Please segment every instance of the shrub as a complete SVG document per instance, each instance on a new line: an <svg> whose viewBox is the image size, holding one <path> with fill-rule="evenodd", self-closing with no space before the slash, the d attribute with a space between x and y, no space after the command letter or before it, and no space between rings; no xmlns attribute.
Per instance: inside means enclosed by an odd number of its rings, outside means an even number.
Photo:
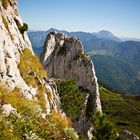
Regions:
<svg viewBox="0 0 140 140"><path fill-rule="evenodd" d="M56 125L59 129L63 129L67 127L70 127L71 124L69 119L64 116L63 116L58 112L52 111L49 117L48 116L48 120L52 123L55 123Z"/></svg>
<svg viewBox="0 0 140 140"><path fill-rule="evenodd" d="M77 136L75 131L71 128L71 124L69 119L57 112L53 111L52 112L50 116L47 117L49 118L44 119L40 117L41 109L38 102L37 101L24 99L19 92L20 91L16 88L13 92L7 90L4 86L0 86L0 99L4 100L5 103L10 103L15 108L16 108L18 113L20 113L19 115L11 114L8 116L2 116L0 113L0 139L18 140L25 139L35 139L40 140L45 139L56 140L63 139L76 140Z"/></svg>
<svg viewBox="0 0 140 140"><path fill-rule="evenodd" d="M23 27L22 25L18 25L20 26L18 27L21 34L25 34L23 33L28 30L28 24L27 23L23 23Z"/></svg>
<svg viewBox="0 0 140 140"><path fill-rule="evenodd" d="M2 0L2 6L6 9L7 9L9 2L9 0Z"/></svg>
<svg viewBox="0 0 140 140"><path fill-rule="evenodd" d="M78 135L73 128L65 128L64 131L66 135L69 140L78 140Z"/></svg>
<svg viewBox="0 0 140 140"><path fill-rule="evenodd" d="M117 135L116 129L115 128L113 124L107 120L106 116L105 115L100 113L101 112L96 112L93 117L92 121L94 129L93 127L93 140L118 140L119 138Z"/></svg>
<svg viewBox="0 0 140 140"><path fill-rule="evenodd" d="M67 51L65 46L62 46L59 50L58 55L62 55L66 56L66 53Z"/></svg>
<svg viewBox="0 0 140 140"><path fill-rule="evenodd" d="M38 88L38 92L37 97L39 101L39 103L41 106L43 110L45 110L46 102L45 98L45 94L43 94L47 92L45 87L43 86L45 85L39 85Z"/></svg>
<svg viewBox="0 0 140 140"><path fill-rule="evenodd" d="M84 98L80 92L77 86L76 87L76 83L75 80L71 79L67 80L61 80L57 81L57 84L58 92L61 98L62 107L69 117L74 118L76 118L80 112L82 112L84 108Z"/></svg>

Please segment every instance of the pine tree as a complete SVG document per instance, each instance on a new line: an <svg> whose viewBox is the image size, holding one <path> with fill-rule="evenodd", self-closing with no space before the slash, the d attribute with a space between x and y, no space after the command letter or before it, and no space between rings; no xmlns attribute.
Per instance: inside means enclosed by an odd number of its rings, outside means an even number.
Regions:
<svg viewBox="0 0 140 140"><path fill-rule="evenodd" d="M98 112L96 113L95 113L94 117L93 115L92 123L94 127L93 132L93 139L91 140L117 140L121 139L117 136L117 134L116 130L112 123L108 121L104 114L102 114Z"/></svg>

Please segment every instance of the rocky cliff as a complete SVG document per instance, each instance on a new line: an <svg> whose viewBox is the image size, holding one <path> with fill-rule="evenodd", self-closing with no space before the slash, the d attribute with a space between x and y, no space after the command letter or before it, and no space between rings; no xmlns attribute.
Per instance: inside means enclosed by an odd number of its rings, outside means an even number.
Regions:
<svg viewBox="0 0 140 140"><path fill-rule="evenodd" d="M17 5L17 0L4 0L0 1L0 52L0 83L5 85L8 89L13 90L15 89L13 88L19 88L25 98L31 99L37 96L38 92L39 92L38 85L34 86L34 85L29 83L27 78L26 80L22 73L24 72L23 67L20 68L20 64L22 66L21 62L22 61L22 63L27 62L27 64L30 60L30 56L34 56L34 54L32 50L32 47L27 35L26 31L24 31L24 27L23 29L24 24L22 20L18 14ZM51 100L55 97L56 101L57 102L53 101L50 102L54 105L50 105L47 101L46 105L46 110L49 114L51 106L53 106L57 111L57 105L60 106L56 103L59 103L59 97L57 97L57 91L52 87L55 87L51 84L50 86L49 83L51 81L45 82L42 76L42 79L38 76L32 66L32 67L28 69L27 73L24 74L26 75L30 75L33 77L38 77L36 78L43 86L43 83L46 87L46 88L52 95L53 96ZM25 55L30 55L26 58L28 59L22 60L21 61L21 56L26 52L30 52L28 51L32 52ZM29 65L25 65L26 68ZM45 73L44 77L46 77ZM27 51L24 50L29 50Z"/></svg>
<svg viewBox="0 0 140 140"><path fill-rule="evenodd" d="M52 77L58 79L75 79L76 81L76 85L77 85L79 89L84 89L81 91L86 91L83 93L85 96L85 102L86 106L85 117L84 114L81 118L83 119L79 119L80 128L78 127L79 132L80 131L84 131L82 129L86 128L88 121L92 116L95 111L101 111L101 105L100 101L98 85L97 80L95 73L94 66L90 58L86 52L85 52L81 43L79 40L73 37L66 36L62 33L60 33L52 32L48 34L40 59L41 61L48 73L48 77Z"/></svg>
<svg viewBox="0 0 140 140"><path fill-rule="evenodd" d="M0 45L0 82L6 83L6 84L10 89L14 89L15 87L19 87L27 98L32 98L32 93L33 95L35 91L36 92L33 88L28 86L23 79L20 74L20 72L17 66L19 64L20 60L20 55L25 48L27 48L33 52L31 48L31 44L27 36L27 34L26 32L23 34L20 33L19 26L20 24L22 27L23 23L19 15L18 16L17 5L17 1L15 0L11 0L7 3L3 2L5 1L0 1ZM18 22L19 25L18 26L17 23Z"/></svg>

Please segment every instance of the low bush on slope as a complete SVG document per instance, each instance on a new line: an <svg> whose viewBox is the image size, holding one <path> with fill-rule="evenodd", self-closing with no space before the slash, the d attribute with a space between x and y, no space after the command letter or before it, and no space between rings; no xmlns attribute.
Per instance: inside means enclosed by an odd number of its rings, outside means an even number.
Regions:
<svg viewBox="0 0 140 140"><path fill-rule="evenodd" d="M17 109L17 114L12 114L12 113L8 116L2 116L0 111L0 139L3 140L20 140L24 139L39 140L46 140L44 139L51 140L66 139L70 140L74 140L78 139L77 135L73 128L71 128L71 125L69 120L65 117L64 117L60 114L58 112L52 111L50 115L45 119L41 117L42 110L40 105L38 101L34 99L30 100L23 98L18 89L12 90L14 91L8 91L3 85L1 86L0 87L0 103L1 105L9 103L15 108Z"/></svg>
<svg viewBox="0 0 140 140"><path fill-rule="evenodd" d="M85 107L86 109L85 100L83 95L82 92L81 94L82 90L76 86L76 84L75 80L71 79L67 79L65 80L58 80L57 83L58 92L61 98L62 107L66 113L73 121L73 122L78 121L79 118L77 117L82 117L78 115L82 112L84 116L85 114L86 116ZM98 113L93 114L92 120L91 123L94 127L94 130L92 131L93 137L94 135L93 140L115 140L119 139L117 135L117 132L114 125L110 122L108 118L106 118L104 114L101 114L97 112ZM88 138L82 137L83 140L87 139Z"/></svg>
<svg viewBox="0 0 140 140"><path fill-rule="evenodd" d="M62 107L68 116L72 118L72 119L76 119L77 116L78 118L79 113L85 110L84 103L84 98L82 94L81 95L80 91L76 85L76 84L75 80L71 79L66 79L68 80L61 80L57 81L57 84L58 92L61 98Z"/></svg>
<svg viewBox="0 0 140 140"><path fill-rule="evenodd" d="M93 131L92 132L93 136L92 140L119 140L121 139L117 134L116 128L115 127L107 118L105 114L101 114L100 112L96 112L93 117L92 119L92 123L94 127Z"/></svg>

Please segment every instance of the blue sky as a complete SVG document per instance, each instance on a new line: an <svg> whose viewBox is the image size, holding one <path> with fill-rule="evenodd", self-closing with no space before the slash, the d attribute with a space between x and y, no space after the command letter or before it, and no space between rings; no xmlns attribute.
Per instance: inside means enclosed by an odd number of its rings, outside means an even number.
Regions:
<svg viewBox="0 0 140 140"><path fill-rule="evenodd" d="M18 0L19 2L19 10L20 14L25 22L29 24L30 30L46 30L52 27L54 28L71 31L77 31L96 32L102 30L108 30L112 32L117 36L132 37L140 38L140 0Z"/></svg>

